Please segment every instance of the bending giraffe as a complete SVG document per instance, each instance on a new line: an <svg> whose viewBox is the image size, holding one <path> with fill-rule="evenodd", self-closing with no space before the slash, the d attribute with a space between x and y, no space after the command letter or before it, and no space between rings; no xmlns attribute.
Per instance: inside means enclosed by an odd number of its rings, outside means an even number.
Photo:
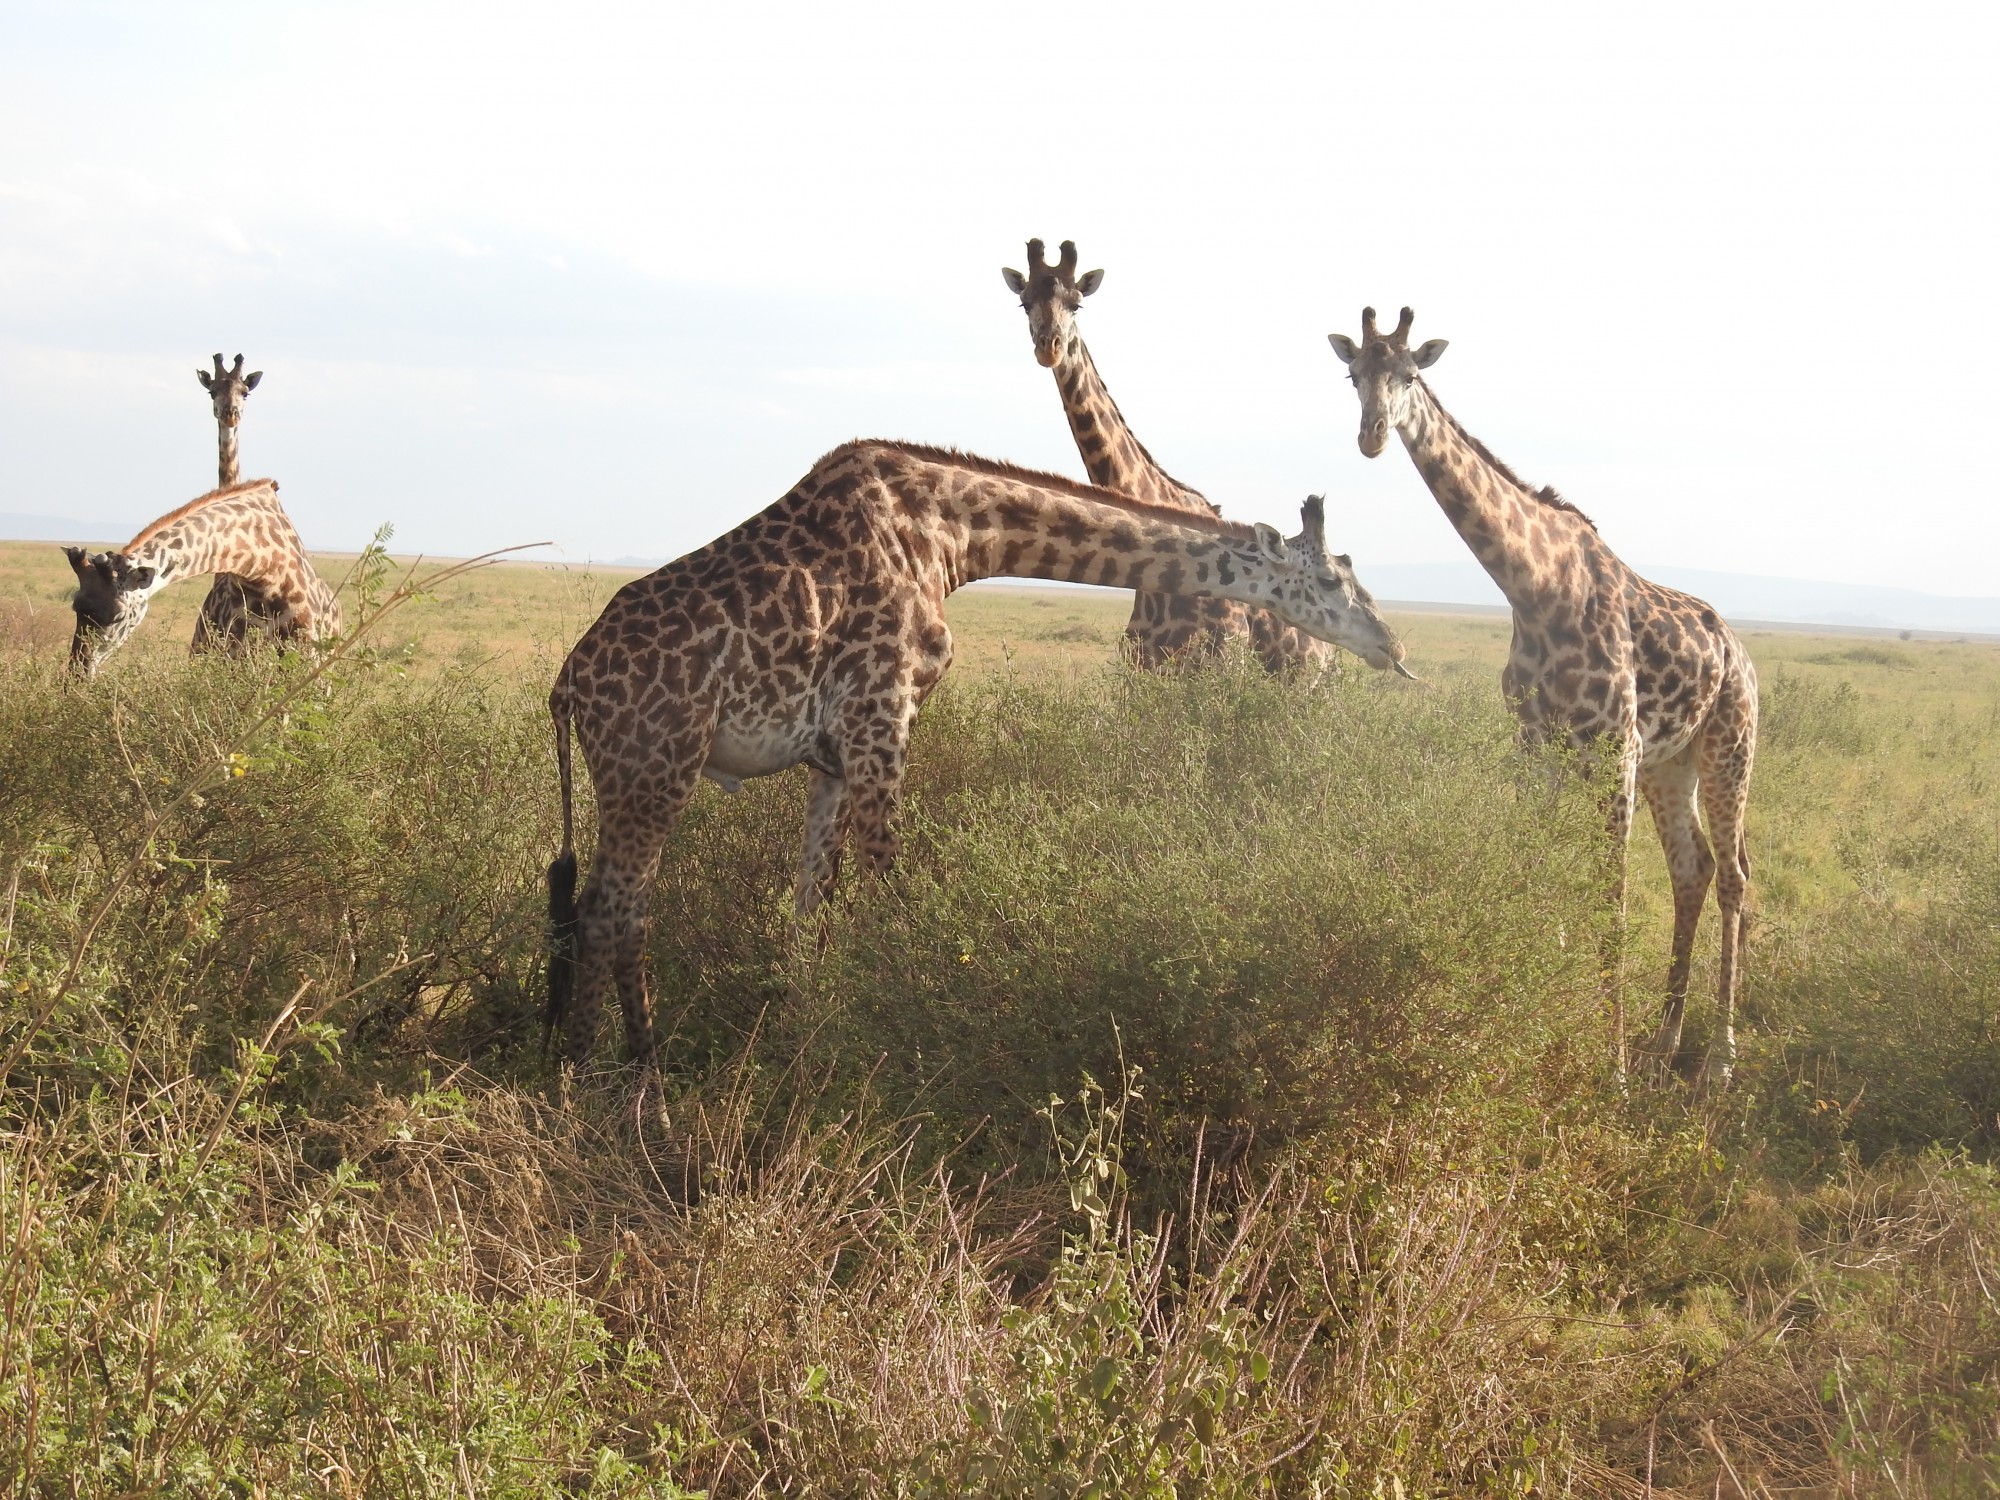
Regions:
<svg viewBox="0 0 2000 1500"><path fill-rule="evenodd" d="M1666 855L1674 892L1675 922L1663 1017L1646 1050L1664 1067L1678 1055L1694 938L1712 879L1722 922L1717 1023L1700 1078L1726 1085L1734 1063L1734 1016L1749 865L1744 828L1758 724L1757 679L1746 649L1710 604L1641 578L1613 553L1588 518L1550 488L1531 490L1444 409L1420 374L1445 352L1443 339L1408 348L1413 313L1405 307L1394 332L1382 335L1372 308L1363 310L1362 341L1328 335L1361 399L1359 446L1366 457L1378 457L1393 426L1441 508L1511 604L1514 636L1501 684L1529 743L1555 739L1583 748L1608 740L1621 772L1608 813L1615 868L1613 896L1622 929L1629 837L1638 793L1645 795ZM1619 1058L1623 1053L1623 1006L1613 1003Z"/></svg>
<svg viewBox="0 0 2000 1500"><path fill-rule="evenodd" d="M210 492L152 522L120 550L91 554L76 546L63 548L79 581L73 602L76 619L69 664L78 675L91 676L131 635L143 619L153 596L174 581L207 573L229 573L241 578L249 591L273 604L272 622L279 638L321 639L339 633L343 616L332 589L315 573L278 498L276 481L261 479Z"/></svg>
<svg viewBox="0 0 2000 1500"><path fill-rule="evenodd" d="M264 631L277 631L284 610L281 601L252 589L241 576L230 573L217 573L197 619L191 649L196 652L220 650L239 652L245 647L252 624ZM213 372L197 369L197 379L209 395L218 433L218 490L240 483L238 452L240 423L247 398L263 378L263 371L244 372L244 356L238 352L231 368L225 369L221 353L213 354Z"/></svg>
<svg viewBox="0 0 2000 1500"><path fill-rule="evenodd" d="M1095 293L1105 273L1099 268L1077 276L1078 253L1073 241L1062 241L1058 264L1047 264L1042 240L1027 241L1028 274L1003 267L1004 284L1021 299L1038 363L1052 370L1073 436L1093 484L1147 503L1205 515L1218 515L1220 509L1198 492L1165 473L1131 431L1097 369L1075 321L1083 298ZM1135 662L1147 667L1211 656L1229 639L1246 637L1267 668L1275 672L1299 666L1331 666L1333 649L1266 611L1221 598L1147 591L1136 594L1126 633Z"/></svg>
<svg viewBox="0 0 2000 1500"><path fill-rule="evenodd" d="M551 692L563 817L563 846L548 875L555 938L546 1024L563 1024L566 1054L579 1059L594 1038L607 986L615 982L633 1055L649 1063L656 1047L643 967L646 909L662 848L703 775L734 791L743 780L806 764L812 772L794 907L802 921L832 888L850 832L864 873L885 871L898 853L893 826L916 712L953 660L944 598L981 577L1019 576L1221 597L1276 611L1291 623L1339 643L1379 668L1400 667L1403 650L1345 560L1327 554L1319 500L1307 501L1300 537L1142 503L1071 481L938 448L860 440L827 453L783 498L718 539L620 590L570 653ZM572 808L572 730L590 773L598 807L598 844L588 883L577 900Z"/></svg>

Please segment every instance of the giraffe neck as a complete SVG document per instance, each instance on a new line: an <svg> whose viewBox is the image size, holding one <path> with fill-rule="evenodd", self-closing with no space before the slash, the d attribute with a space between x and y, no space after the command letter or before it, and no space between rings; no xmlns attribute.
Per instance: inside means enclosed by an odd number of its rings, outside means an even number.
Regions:
<svg viewBox="0 0 2000 1500"><path fill-rule="evenodd" d="M1419 472L1453 526L1517 612L1542 610L1573 587L1585 533L1595 543L1595 529L1576 511L1546 492L1539 494L1510 473L1449 414L1420 379L1413 387L1409 412L1397 429Z"/></svg>
<svg viewBox="0 0 2000 1500"><path fill-rule="evenodd" d="M276 581L289 571L293 558L303 555L299 541L268 480L195 504L152 525L123 550L130 561L158 569L158 587L198 574L227 572L253 586Z"/></svg>
<svg viewBox="0 0 2000 1500"><path fill-rule="evenodd" d="M1281 601L1280 578L1251 528L1206 515L1183 512L1062 484L1061 480L944 452L901 449L899 484L908 505L929 505L941 522L945 591L985 577L1023 577L1172 593L1202 592L1267 608Z"/></svg>
<svg viewBox="0 0 2000 1500"><path fill-rule="evenodd" d="M218 488L225 488L239 483L238 444L237 428L218 421Z"/></svg>
<svg viewBox="0 0 2000 1500"><path fill-rule="evenodd" d="M1178 509L1213 511L1206 499L1166 474L1134 435L1107 388L1082 337L1074 336L1067 356L1053 371L1071 429L1092 483L1134 498Z"/></svg>

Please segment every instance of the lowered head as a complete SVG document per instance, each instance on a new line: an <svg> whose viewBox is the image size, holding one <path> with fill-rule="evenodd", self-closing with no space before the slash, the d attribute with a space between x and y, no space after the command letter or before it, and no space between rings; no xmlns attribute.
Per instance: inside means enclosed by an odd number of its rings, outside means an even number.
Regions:
<svg viewBox="0 0 2000 1500"><path fill-rule="evenodd" d="M1350 556L1331 554L1325 539L1324 498L1315 494L1302 504L1302 532L1288 539L1266 524L1255 527L1259 550L1278 572L1278 596L1267 607L1300 630L1350 651L1378 670L1393 670L1405 678L1414 676L1403 664L1406 649L1385 620L1368 590L1359 583Z"/></svg>
<svg viewBox="0 0 2000 1500"><path fill-rule="evenodd" d="M1380 456L1391 428L1398 427L1406 420L1419 371L1435 363L1448 345L1444 340L1429 340L1414 350L1408 347L1408 336L1414 317L1411 308L1403 307L1396 330L1385 336L1377 330L1375 310L1371 307L1363 309L1361 343L1339 333L1327 335L1336 355L1347 365L1363 410L1357 443L1365 457Z"/></svg>
<svg viewBox="0 0 2000 1500"><path fill-rule="evenodd" d="M68 546L63 549L79 583L72 600L76 621L69 658L70 671L79 676L92 677L104 660L123 645L144 618L151 595L165 581L154 566L133 563L122 552L88 553L83 547Z"/></svg>

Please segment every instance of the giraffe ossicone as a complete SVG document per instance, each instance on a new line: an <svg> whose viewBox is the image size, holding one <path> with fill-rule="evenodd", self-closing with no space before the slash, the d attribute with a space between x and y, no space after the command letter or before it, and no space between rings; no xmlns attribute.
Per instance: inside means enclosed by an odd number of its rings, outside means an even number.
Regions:
<svg viewBox="0 0 2000 1500"><path fill-rule="evenodd" d="M1514 634L1501 684L1528 742L1558 741L1586 750L1608 745L1620 772L1608 811L1613 869L1611 892L1622 930L1629 836L1639 794L1648 802L1665 852L1674 892L1675 925L1662 1022L1644 1048L1663 1068L1678 1055L1694 938L1712 881L1722 920L1717 1021L1700 1077L1726 1085L1735 1061L1734 1022L1749 866L1744 825L1759 722L1756 672L1744 645L1709 603L1640 577L1606 545L1593 522L1554 490L1526 485L1444 409L1421 375L1448 347L1440 339L1409 347L1414 314L1405 306L1393 332L1381 333L1372 308L1363 310L1361 340L1329 334L1361 401L1358 444L1368 457L1380 454L1393 427L1446 516L1510 602ZM1616 947L1606 958L1617 1056L1622 1067L1624 1026Z"/></svg>
<svg viewBox="0 0 2000 1500"><path fill-rule="evenodd" d="M331 588L313 569L278 497L276 481L262 478L204 494L151 523L120 550L92 554L79 547L63 548L78 582L72 603L76 619L69 660L72 671L89 677L134 633L158 591L182 579L207 573L226 574L242 579L246 591L268 602L274 632L282 639L323 640L340 632L343 614Z"/></svg>
<svg viewBox="0 0 2000 1500"><path fill-rule="evenodd" d="M1075 321L1083 299L1098 290L1104 274L1100 268L1078 275L1079 256L1074 241L1063 241L1056 264L1048 263L1041 239L1027 241L1027 273L1003 267L1003 283L1022 301L1037 362L1052 370L1072 433L1092 483L1148 503L1196 513L1219 514L1219 507L1165 472L1133 434L1098 371ZM1268 670L1278 672L1296 668L1330 669L1336 653L1326 644L1262 610L1248 609L1236 601L1147 591L1136 594L1125 636L1134 662L1146 668L1210 661L1230 640L1245 639Z"/></svg>
<svg viewBox="0 0 2000 1500"><path fill-rule="evenodd" d="M803 765L810 769L804 851L795 886L794 917L803 923L831 891L850 836L865 873L886 871L898 852L894 826L913 721L953 658L944 598L978 578L1014 576L1223 597L1264 608L1384 669L1400 666L1404 650L1345 559L1327 548L1322 506L1308 502L1297 537L1141 502L1110 491L941 448L859 440L827 453L784 497L713 542L620 589L568 656L550 694L563 818L562 848L547 879L554 944L546 1025L563 1028L566 1055L579 1059L593 1040L608 987L616 986L632 1054L650 1061L656 1044L644 970L645 923L654 875L667 838L704 775L725 785ZM588 883L577 897L571 740L580 744L597 802L598 841Z"/></svg>

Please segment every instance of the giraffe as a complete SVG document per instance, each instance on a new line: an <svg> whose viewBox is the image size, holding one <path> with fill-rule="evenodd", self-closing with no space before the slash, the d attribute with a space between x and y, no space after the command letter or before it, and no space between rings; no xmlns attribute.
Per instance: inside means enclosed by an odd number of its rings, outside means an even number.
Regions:
<svg viewBox="0 0 2000 1500"><path fill-rule="evenodd" d="M1178 593L1209 593L1276 610L1291 623L1335 640L1381 670L1400 666L1404 652L1346 559L1327 554L1320 499L1307 500L1302 533L1286 542L1275 530L1152 505L1065 479L940 448L863 439L826 453L784 497L716 540L620 590L570 653L550 693L562 809L562 849L547 873L554 939L546 1027L563 1024L566 1055L579 1060L594 1037L606 988L615 981L632 1055L648 1064L656 1046L642 965L648 896L664 844L703 775L734 792L746 780L803 764L810 769L804 850L793 898L801 925L831 892L850 830L865 874L886 871L899 850L893 827L913 720L953 658L944 597L980 577L1022 576ZM598 843L589 881L578 900L572 810L572 727L590 773L598 808Z"/></svg>
<svg viewBox="0 0 2000 1500"><path fill-rule="evenodd" d="M1021 299L1038 363L1052 370L1069 423L1092 484L1171 509L1219 515L1212 501L1165 473L1133 434L1101 378L1075 321L1082 299L1096 292L1104 273L1100 268L1077 276L1078 253L1073 241L1062 241L1056 266L1047 264L1042 240L1027 241L1028 274L1003 267L1004 284ZM1225 640L1247 636L1260 660L1273 672L1300 666L1329 667L1335 659L1331 647L1262 610L1248 610L1233 600L1147 591L1136 595L1126 634L1135 661L1146 667L1212 655Z"/></svg>
<svg viewBox="0 0 2000 1500"><path fill-rule="evenodd" d="M1712 879L1722 922L1717 1025L1697 1082L1727 1085L1734 1062L1734 1013L1748 867L1745 820L1758 723L1757 679L1746 649L1710 604L1641 578L1612 552L1588 517L1550 488L1530 489L1444 409L1419 372L1434 364L1447 346L1443 339L1408 348L1413 313L1405 307L1393 333L1379 333L1372 308L1363 310L1362 341L1328 335L1360 396L1360 451L1376 458L1393 425L1444 513L1510 602L1514 634L1501 684L1529 743L1559 740L1580 748L1608 740L1620 773L1608 813L1614 868L1612 898L1622 928L1630 829L1638 793L1646 798L1669 865L1676 912L1662 1024L1643 1050L1662 1068L1678 1055L1693 942ZM1618 1059L1623 1065L1623 1014L1612 979Z"/></svg>
<svg viewBox="0 0 2000 1500"><path fill-rule="evenodd" d="M153 594L182 578L213 572L239 576L250 593L275 602L274 625L282 639L302 635L314 641L339 633L342 612L331 588L314 572L278 499L276 481L262 478L209 492L153 521L120 550L91 554L79 546L63 548L79 581L73 601L77 621L70 654L70 670L88 678L128 639L144 617Z"/></svg>
<svg viewBox="0 0 2000 1500"><path fill-rule="evenodd" d="M238 575L217 573L198 616L190 649L196 652L215 650L242 651L253 623L265 631L275 630L283 613L282 602L250 590ZM213 372L197 368L197 379L209 394L218 432L218 490L239 484L238 442L240 421L249 392L255 389L263 377L263 371L244 372L244 357L239 353L226 371L220 351L213 355Z"/></svg>

